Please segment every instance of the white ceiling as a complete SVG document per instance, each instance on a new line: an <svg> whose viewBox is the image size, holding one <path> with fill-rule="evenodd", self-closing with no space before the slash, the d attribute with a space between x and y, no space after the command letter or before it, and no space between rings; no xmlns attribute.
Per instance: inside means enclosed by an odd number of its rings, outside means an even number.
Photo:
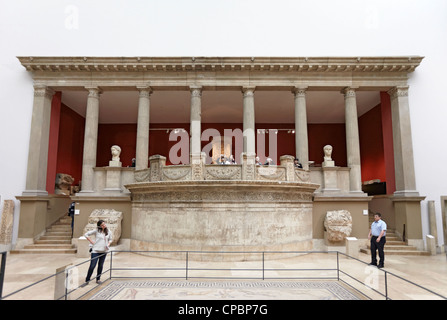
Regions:
<svg viewBox="0 0 447 320"><path fill-rule="evenodd" d="M242 93L238 91L202 91L202 123L243 123L242 109L243 105ZM188 123L190 116L190 91L154 91L151 96L150 123ZM291 92L283 91L255 91L255 123L294 123L294 97ZM138 91L106 91L100 95L100 112L99 119L100 123L137 123L138 99ZM344 97L339 91L308 91L306 99L308 123L344 123ZM62 102L81 115L85 116L87 97L87 91L62 91ZM380 103L380 95L378 91L357 91L357 100L358 116L362 115Z"/></svg>

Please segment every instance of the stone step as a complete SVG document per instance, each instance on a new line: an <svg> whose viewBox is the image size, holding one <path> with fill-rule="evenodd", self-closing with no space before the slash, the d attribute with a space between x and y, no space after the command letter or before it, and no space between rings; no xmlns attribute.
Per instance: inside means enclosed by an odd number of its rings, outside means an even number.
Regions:
<svg viewBox="0 0 447 320"><path fill-rule="evenodd" d="M386 250L386 248L384 251L385 255L405 255L422 256L426 256L430 255L430 253L425 251L411 250L394 250L390 249ZM363 248L359 250L361 251L360 252L370 255L371 253L369 249L365 249Z"/></svg>
<svg viewBox="0 0 447 320"><path fill-rule="evenodd" d="M71 226L63 225L59 225L57 226L53 225L47 229L45 230L48 231L70 231L71 233Z"/></svg>
<svg viewBox="0 0 447 320"><path fill-rule="evenodd" d="M22 249L15 250L11 250L11 253L16 254L28 254L32 253L41 254L74 254L77 250L71 242L72 239L71 218L72 217L64 216L54 223L46 230L45 234L38 239L34 241L34 244L27 245Z"/></svg>
<svg viewBox="0 0 447 320"><path fill-rule="evenodd" d="M73 248L71 249L27 249L11 250L10 253L13 254L75 254L77 250L78 249Z"/></svg>
<svg viewBox="0 0 447 320"><path fill-rule="evenodd" d="M52 235L48 236L44 235L46 236L42 236L38 239L41 240L71 240L71 236L50 236Z"/></svg>
<svg viewBox="0 0 447 320"><path fill-rule="evenodd" d="M393 245L406 245L406 242L402 241L392 240L388 240L387 238L386 245L386 246Z"/></svg>
<svg viewBox="0 0 447 320"><path fill-rule="evenodd" d="M63 244L56 243L52 244L36 244L28 245L24 246L24 249L73 249L74 247L74 245L70 244Z"/></svg>
<svg viewBox="0 0 447 320"><path fill-rule="evenodd" d="M414 251L412 250L417 250L417 248L413 246L403 245L388 245L388 242L385 244L384 251L387 252L387 250L409 250ZM368 243L367 248L370 249L370 245Z"/></svg>
<svg viewBox="0 0 447 320"><path fill-rule="evenodd" d="M60 231L49 231L51 232L47 232L46 231L45 236L71 236L71 230L70 232Z"/></svg>
<svg viewBox="0 0 447 320"><path fill-rule="evenodd" d="M71 240L42 240L38 239L40 240L35 240L34 244L71 244Z"/></svg>

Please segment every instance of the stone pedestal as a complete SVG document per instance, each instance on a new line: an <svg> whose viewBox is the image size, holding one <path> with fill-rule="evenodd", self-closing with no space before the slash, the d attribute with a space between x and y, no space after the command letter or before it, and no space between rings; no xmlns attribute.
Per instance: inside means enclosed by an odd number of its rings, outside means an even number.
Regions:
<svg viewBox="0 0 447 320"><path fill-rule="evenodd" d="M7 251L11 250L12 235L13 231L14 213L14 200L5 200L4 203L0 223L0 251Z"/></svg>
<svg viewBox="0 0 447 320"><path fill-rule="evenodd" d="M347 237L345 238L346 244L346 254L354 258L358 258L359 256L359 242L357 238L355 237Z"/></svg>
<svg viewBox="0 0 447 320"><path fill-rule="evenodd" d="M338 187L338 167L328 166L329 167L324 167L322 168L323 172L323 180L322 193L325 194L333 194L338 193L341 191Z"/></svg>
<svg viewBox="0 0 447 320"><path fill-rule="evenodd" d="M78 287L78 275L76 272L77 268L70 268L71 264L67 265L56 269L55 283L54 290L54 300L71 300L70 294L65 295L65 294Z"/></svg>
<svg viewBox="0 0 447 320"><path fill-rule="evenodd" d="M437 252L440 253L441 249L438 245L438 238L437 225L436 218L435 201L431 200L429 201L428 202L428 208L430 227L430 235L434 237L435 244Z"/></svg>
<svg viewBox="0 0 447 320"><path fill-rule="evenodd" d="M285 167L286 171L286 181L295 181L295 172L294 161L294 157L289 155L285 155L280 157L280 165Z"/></svg>
<svg viewBox="0 0 447 320"><path fill-rule="evenodd" d="M241 152L242 173L242 180L255 180L256 178L256 170L255 159L256 155L253 153L249 154L244 152L242 154Z"/></svg>
<svg viewBox="0 0 447 320"><path fill-rule="evenodd" d="M323 164L322 162L322 167L334 167L335 165L335 161L331 160L324 160Z"/></svg>
<svg viewBox="0 0 447 320"><path fill-rule="evenodd" d="M120 193L122 192L121 171L121 166L110 166L105 168L106 172L106 185L103 191L107 193Z"/></svg>
<svg viewBox="0 0 447 320"><path fill-rule="evenodd" d="M90 248L88 240L83 236L82 236L78 239L77 244L77 250L76 257L81 258L88 258L90 257L89 246Z"/></svg>
<svg viewBox="0 0 447 320"><path fill-rule="evenodd" d="M159 155L154 155L149 158L150 166L150 181L161 181L162 179L162 169L166 164L166 157Z"/></svg>
<svg viewBox="0 0 447 320"><path fill-rule="evenodd" d="M427 251L430 252L431 255L436 255L437 253L436 239L435 237L431 235L427 235L426 238L427 247Z"/></svg>
<svg viewBox="0 0 447 320"><path fill-rule="evenodd" d="M122 167L122 162L113 160L109 161L109 167Z"/></svg>

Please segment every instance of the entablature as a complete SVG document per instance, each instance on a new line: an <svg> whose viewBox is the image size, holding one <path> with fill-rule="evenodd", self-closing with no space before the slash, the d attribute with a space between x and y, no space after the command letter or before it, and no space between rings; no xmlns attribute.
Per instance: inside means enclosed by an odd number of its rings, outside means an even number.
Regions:
<svg viewBox="0 0 447 320"><path fill-rule="evenodd" d="M305 87L309 90L340 90L345 87L355 87L361 90L388 90L393 87L407 85L408 74L414 71L424 57L418 56L404 56L400 57L251 57L172 57L17 57L22 65L32 73L35 85L49 86L56 90L76 90L94 86L100 87L106 90L135 90L139 86L149 86L155 90L189 90L190 86L200 85L205 90L240 90L241 87L252 86L258 90L292 90L296 87Z"/></svg>

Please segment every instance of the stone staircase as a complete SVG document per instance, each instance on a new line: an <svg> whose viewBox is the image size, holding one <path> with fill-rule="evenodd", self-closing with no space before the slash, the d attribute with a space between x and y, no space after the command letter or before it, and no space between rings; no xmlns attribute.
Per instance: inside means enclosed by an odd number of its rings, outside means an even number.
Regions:
<svg viewBox="0 0 447 320"><path fill-rule="evenodd" d="M388 229L386 233L386 243L384 249L385 256L388 255L404 255L417 256L430 255L429 252L423 251L418 250L416 247L409 245L398 237L393 229ZM371 225L374 220L374 212L369 209L369 225ZM360 252L370 255L370 245L368 242L367 248L360 249Z"/></svg>
<svg viewBox="0 0 447 320"><path fill-rule="evenodd" d="M39 238L40 239L35 240L33 244L24 246L24 249L12 250L9 252L12 254L26 254L24 253L33 254L75 254L77 249L71 243L72 236L71 223L71 217L65 215L47 229L44 235Z"/></svg>
<svg viewBox="0 0 447 320"><path fill-rule="evenodd" d="M400 240L393 230L387 230L386 239L386 243L384 249L385 256L388 255L407 255L416 256L431 255L426 251L420 251L414 246L409 245L405 242ZM370 244L368 244L366 249L364 248L360 249L360 252L365 253L369 255L370 253Z"/></svg>

